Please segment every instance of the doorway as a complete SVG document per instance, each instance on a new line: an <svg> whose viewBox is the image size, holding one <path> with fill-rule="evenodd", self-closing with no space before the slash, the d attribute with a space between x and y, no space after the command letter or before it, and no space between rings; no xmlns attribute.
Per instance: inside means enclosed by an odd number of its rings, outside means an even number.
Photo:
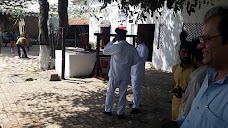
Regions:
<svg viewBox="0 0 228 128"><path fill-rule="evenodd" d="M152 62L152 58L153 46L154 36L155 24L138 24L138 27L137 32L142 33L144 34L145 38L145 44L148 48L149 49L149 53L147 61L148 61Z"/></svg>

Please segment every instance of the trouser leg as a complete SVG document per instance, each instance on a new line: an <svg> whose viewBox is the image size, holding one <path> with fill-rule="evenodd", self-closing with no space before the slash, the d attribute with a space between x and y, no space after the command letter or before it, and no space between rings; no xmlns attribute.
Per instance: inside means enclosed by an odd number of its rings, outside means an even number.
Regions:
<svg viewBox="0 0 228 128"><path fill-rule="evenodd" d="M119 100L117 110L117 114L120 115L124 114L125 110L126 99L127 89L128 85L130 81L122 80L121 79L119 86Z"/></svg>
<svg viewBox="0 0 228 128"><path fill-rule="evenodd" d="M20 45L17 44L18 56L21 57L20 49Z"/></svg>
<svg viewBox="0 0 228 128"><path fill-rule="evenodd" d="M24 53L26 58L28 58L25 48L22 44L21 47Z"/></svg>
<svg viewBox="0 0 228 128"><path fill-rule="evenodd" d="M111 112L112 110L113 105L114 101L114 97L115 89L117 88L118 84L118 82L115 78L109 77L109 82L108 86L109 84L107 91L105 103L105 111L107 112Z"/></svg>
<svg viewBox="0 0 228 128"><path fill-rule="evenodd" d="M141 91L142 86L143 82L143 78L141 78L133 77L132 81L132 85L133 97L133 104L132 108L134 108L138 109L140 105Z"/></svg>
<svg viewBox="0 0 228 128"><path fill-rule="evenodd" d="M8 41L5 42L5 47L7 47L7 45Z"/></svg>

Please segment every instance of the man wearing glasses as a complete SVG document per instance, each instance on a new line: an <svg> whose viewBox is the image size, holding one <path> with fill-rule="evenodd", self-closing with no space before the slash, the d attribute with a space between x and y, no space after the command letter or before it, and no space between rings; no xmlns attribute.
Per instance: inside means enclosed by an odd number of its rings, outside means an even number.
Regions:
<svg viewBox="0 0 228 128"><path fill-rule="evenodd" d="M204 18L203 35L199 37L201 42L197 47L202 49L203 55L203 63L210 67L207 72L207 74L202 85L202 86L194 100L190 111L188 115L175 121L171 121L165 118L161 120L161 126L164 128L177 127L186 128L190 127L195 128L227 128L228 126L228 66L228 56L227 58L228 52L228 7L223 7L219 6L211 9L207 12Z"/></svg>

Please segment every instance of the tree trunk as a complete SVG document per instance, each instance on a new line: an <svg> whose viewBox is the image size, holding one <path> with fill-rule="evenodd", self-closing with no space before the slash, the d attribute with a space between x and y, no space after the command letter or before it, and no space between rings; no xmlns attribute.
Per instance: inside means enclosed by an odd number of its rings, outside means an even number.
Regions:
<svg viewBox="0 0 228 128"><path fill-rule="evenodd" d="M39 22L39 40L38 38L40 46L39 59L39 68L43 70L47 70L49 66L50 54L49 42L48 31L47 22L48 18L49 4L47 1L48 0L39 0L40 9Z"/></svg>
<svg viewBox="0 0 228 128"><path fill-rule="evenodd" d="M68 5L68 0L58 0L58 6L59 22L59 28L58 37L56 49L60 50L61 49L61 45L62 41L65 43L65 38L67 33L68 27L68 9L67 11ZM61 29L63 29L63 41L62 39L62 35L61 31L62 33Z"/></svg>

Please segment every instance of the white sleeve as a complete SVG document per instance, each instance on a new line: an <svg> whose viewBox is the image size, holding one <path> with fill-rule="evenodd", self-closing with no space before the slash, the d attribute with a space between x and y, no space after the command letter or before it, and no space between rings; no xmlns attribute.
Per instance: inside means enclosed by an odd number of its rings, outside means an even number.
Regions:
<svg viewBox="0 0 228 128"><path fill-rule="evenodd" d="M114 44L113 42L109 42L105 47L103 53L103 54L108 55L112 55L118 53L120 50L119 46L117 45L119 44Z"/></svg>
<svg viewBox="0 0 228 128"><path fill-rule="evenodd" d="M147 62L146 61L148 57L149 51L146 47L142 47L142 48L139 53L138 53L140 57L143 62Z"/></svg>

